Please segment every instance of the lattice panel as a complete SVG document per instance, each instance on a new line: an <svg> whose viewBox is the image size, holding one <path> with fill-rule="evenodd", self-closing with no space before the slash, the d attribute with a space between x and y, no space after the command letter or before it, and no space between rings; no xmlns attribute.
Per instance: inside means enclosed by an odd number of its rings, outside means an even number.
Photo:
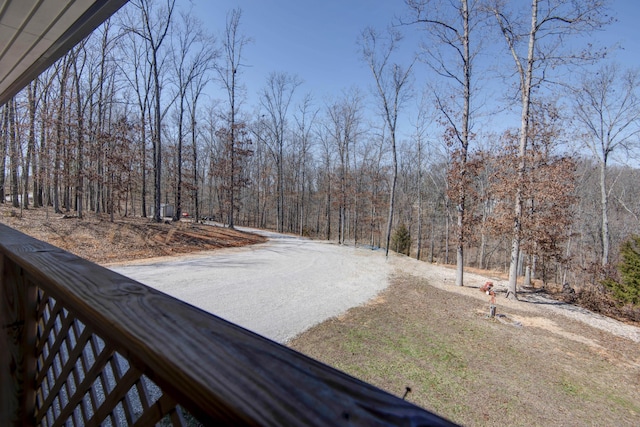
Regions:
<svg viewBox="0 0 640 427"><path fill-rule="evenodd" d="M46 427L53 426L177 426L193 425L184 419L193 419L172 398L162 392L160 388L133 366L107 342L74 316L58 301L39 289L38 296L36 360L36 420L38 425Z"/></svg>

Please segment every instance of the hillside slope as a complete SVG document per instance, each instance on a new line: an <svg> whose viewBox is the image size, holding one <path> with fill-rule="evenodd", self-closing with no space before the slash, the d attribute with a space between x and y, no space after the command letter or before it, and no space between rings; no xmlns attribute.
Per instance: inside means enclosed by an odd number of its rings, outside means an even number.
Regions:
<svg viewBox="0 0 640 427"><path fill-rule="evenodd" d="M53 213L52 208L46 209L42 208L21 210L5 204L0 206L0 222L31 236L49 243L94 262L105 264L137 259L165 256L229 247L235 247L259 243L266 241L264 237L244 232L221 227L184 222L154 223L149 218L133 217L117 218L111 223L108 215L87 213L83 219Z"/></svg>

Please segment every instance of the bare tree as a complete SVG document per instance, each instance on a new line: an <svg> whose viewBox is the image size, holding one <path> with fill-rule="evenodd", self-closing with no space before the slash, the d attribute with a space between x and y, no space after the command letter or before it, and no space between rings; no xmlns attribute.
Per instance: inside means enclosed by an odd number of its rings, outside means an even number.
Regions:
<svg viewBox="0 0 640 427"><path fill-rule="evenodd" d="M190 127L192 151L193 171L192 196L194 203L195 214L194 217L197 223L200 217L199 194L199 188L198 179L199 175L198 162L198 143L197 112L198 102L203 92L205 87L209 81L209 77L205 73L206 66L201 73L197 73L189 87L189 98L186 100L190 107ZM213 56L209 59L213 60Z"/></svg>
<svg viewBox="0 0 640 427"><path fill-rule="evenodd" d="M38 87L38 78L28 85L27 89L28 105L28 113L29 117L28 124L29 134L28 132L27 152L24 160L23 177L23 196L22 205L25 210L29 207L29 168L32 167L34 179L34 207L38 206L36 199L37 187L35 179L37 168L35 144L36 136L36 132L35 128L36 124L37 93Z"/></svg>
<svg viewBox="0 0 640 427"><path fill-rule="evenodd" d="M84 96L81 83L82 75L87 62L87 53L85 49L86 40L74 48L73 53L73 80L75 93L76 113L76 173L75 194L76 192L75 205L78 218L82 219L83 215L84 170L84 161L85 119L87 106L91 96Z"/></svg>
<svg viewBox="0 0 640 427"><path fill-rule="evenodd" d="M385 123L389 130L389 135L393 160L391 186L389 197L389 209L386 236L386 256L388 256L393 220L395 193L397 184L398 168L396 135L398 115L400 109L409 96L408 83L412 68L415 61L413 61L405 68L399 64L390 62L392 56L395 52L401 39L399 32L389 29L387 36L382 36L373 29L369 28L363 31L360 41L362 56L372 72L376 86L376 90Z"/></svg>
<svg viewBox="0 0 640 427"><path fill-rule="evenodd" d="M92 65L91 69L90 84L93 88L90 91L91 102L88 117L89 157L88 161L87 174L91 183L89 192L91 208L97 213L106 211L107 202L105 168L105 150L103 150L104 136L109 130L108 118L113 100L114 84L116 69L114 65L120 63L112 60L112 50L118 37L114 38L111 31L112 23L108 19L101 28L95 52L97 63ZM128 54L123 56L129 58Z"/></svg>
<svg viewBox="0 0 640 427"><path fill-rule="evenodd" d="M516 73L519 80L519 89L521 105L521 124L519 138L518 165L515 178L518 183L515 190L514 205L514 218L509 271L508 297L515 299L522 232L523 196L524 177L526 166L526 154L531 118L532 95L535 90L550 82L553 69L557 70L567 64L593 59L593 55L582 52L576 52L565 48L567 36L586 32L601 27L607 19L604 13L604 3L600 0L587 0L579 2L571 0L531 0L531 8L529 14L524 14L521 8L505 3L501 0L495 0L490 8L495 17L506 42L508 50L514 61Z"/></svg>
<svg viewBox="0 0 640 427"><path fill-rule="evenodd" d="M363 157L360 163L362 168L362 173L366 178L368 182L368 212L365 218L366 225L369 236L369 241L372 248L377 246L380 247L383 233L382 227L384 207L383 198L386 169L383 159L387 153L385 129L383 128L379 134L370 134L366 136L363 145Z"/></svg>
<svg viewBox="0 0 640 427"><path fill-rule="evenodd" d="M157 2L153 0L136 0L131 2L138 10L141 20L141 25L131 25L127 29L142 38L147 43L147 59L150 63L153 86L153 124L152 137L154 149L154 221L161 222L160 212L162 175L162 116L163 118L161 95L163 87L161 80L161 70L162 66L161 49L170 28L176 0L164 0L164 7L155 7Z"/></svg>
<svg viewBox="0 0 640 427"><path fill-rule="evenodd" d="M39 131L39 137L40 143L38 149L38 153L36 157L39 159L37 173L33 175L38 183L37 192L34 185L34 205L36 200L38 205L47 207L50 202L50 182L48 176L50 157L48 147L52 138L50 134L49 122L50 108L51 104L49 99L53 92L52 88L55 78L55 68L54 66L37 78L41 84L40 95L40 99L38 111L38 118L40 126ZM48 217L48 208L46 212Z"/></svg>
<svg viewBox="0 0 640 427"><path fill-rule="evenodd" d="M133 89L133 94L138 109L139 119L138 127L140 144L141 176L141 215L147 218L147 133L148 127L147 123L150 112L150 99L152 96L152 77L151 68L146 56L146 51L139 41L140 37L134 32L126 31L126 37L121 37L121 41L119 45L123 50L122 55L124 60L119 63L122 75ZM136 17L132 16L126 16L127 23L124 24L125 29L131 26L130 22L135 21Z"/></svg>
<svg viewBox="0 0 640 427"><path fill-rule="evenodd" d="M200 86L202 86L202 75L211 68L215 53L215 49L210 44L211 40L206 40L198 21L188 14L183 12L177 39L172 52L172 61L174 65L177 105L177 118L178 122L177 137L177 158L176 162L177 172L176 181L175 206L173 220L176 221L180 219L182 214L182 156L184 136L184 121L188 92L196 80L200 79Z"/></svg>
<svg viewBox="0 0 640 427"><path fill-rule="evenodd" d="M285 73L272 73L268 76L266 85L261 94L260 102L264 110L267 117L265 122L267 134L266 140L271 154L276 164L277 172L277 228L278 232L284 231L284 163L285 133L287 130L287 117L292 98L297 88L301 83L301 80L296 76Z"/></svg>
<svg viewBox="0 0 640 427"><path fill-rule="evenodd" d="M332 231L331 226L332 220L333 188L333 183L334 175L333 171L335 159L334 140L328 126L319 126L317 133L318 139L321 145L320 160L320 169L318 172L318 186L321 194L323 207L319 209L317 224L316 228L318 235L320 232L320 216L324 221L324 237L327 241L331 239Z"/></svg>
<svg viewBox="0 0 640 427"><path fill-rule="evenodd" d="M349 193L353 192L353 175L350 170L352 153L361 134L362 110L362 95L356 88L345 92L342 98L326 106L326 119L325 124L326 134L329 138L329 143L337 154L338 166L337 176L339 181L338 192L338 243L344 243L348 200Z"/></svg>
<svg viewBox="0 0 640 427"><path fill-rule="evenodd" d="M475 31L480 21L479 3L475 1L462 0L458 2L446 2L451 6L443 7L444 2L436 2L432 0L407 0L407 4L413 13L414 19L408 23L423 25L430 40L424 50L424 60L435 71L438 76L443 77L448 84L435 86L433 90L437 106L444 118L444 123L447 128L445 135L450 146L455 147L454 152L458 158L457 165L459 169L456 174L462 181L454 183L457 222L456 235L456 285L463 286L465 237L464 233L466 189L464 185L471 132L472 110L471 103L475 88L472 74L480 45L479 38L474 37ZM472 49L471 42L476 43L477 48Z"/></svg>
<svg viewBox="0 0 640 427"><path fill-rule="evenodd" d="M312 98L310 94L306 94L303 99L298 108L298 113L295 117L297 127L296 134L296 138L299 144L297 150L300 156L299 167L299 173L300 177L299 184L299 226L298 233L302 236L305 230L307 218L306 191L309 175L307 169L310 165L310 158L312 146L312 130L315 123L318 110L313 108L312 103Z"/></svg>
<svg viewBox="0 0 640 427"><path fill-rule="evenodd" d="M233 9L227 16L225 31L222 38L222 64L216 67L218 78L227 93L229 108L227 119L228 127L227 137L231 139L229 143L230 167L229 171L232 181L237 174L235 169L237 164L235 145L237 137L238 123L238 111L243 93L242 89L237 79L242 64L244 47L251 42L249 38L239 33L242 13L241 9ZM234 228L234 215L236 207L236 200L235 185L230 185L228 197L229 209L227 215L227 221L229 228Z"/></svg>
<svg viewBox="0 0 640 427"><path fill-rule="evenodd" d="M66 111L66 103L67 99L66 88L69 72L71 65L71 55L67 54L56 64L56 72L59 82L59 88L58 103L56 112L55 127L55 150L53 172L53 201L55 213L61 213L60 204L60 175L62 168L61 166L65 136L64 131L65 126L64 118Z"/></svg>
<svg viewBox="0 0 640 427"><path fill-rule="evenodd" d="M427 104L424 99L420 103L415 123L414 125L415 129L412 139L416 149L415 156L415 160L417 163L417 203L418 207L417 220L416 259L420 261L422 253L422 249L424 205L423 197L424 193L424 177L425 161L429 156L429 147L426 138L427 129L431 122L431 118L427 110Z"/></svg>
<svg viewBox="0 0 640 427"><path fill-rule="evenodd" d="M10 176L10 181L12 206L17 208L20 207L19 198L20 197L19 190L18 172L19 164L19 144L18 140L19 136L18 125L16 115L17 115L16 106L16 98L14 97L8 102L8 116L9 124L8 128L9 132L8 138L9 144Z"/></svg>
<svg viewBox="0 0 640 427"><path fill-rule="evenodd" d="M574 93L574 108L576 120L582 126L579 130L584 144L591 152L598 163L600 175L601 231L601 265L606 266L610 261L610 235L608 214L610 185L607 180L608 172L607 168L612 155L621 150L627 152L637 145L640 132L640 99L637 94L640 87L640 77L637 71L621 71L617 65L607 65L600 68L598 72L584 76L581 85Z"/></svg>

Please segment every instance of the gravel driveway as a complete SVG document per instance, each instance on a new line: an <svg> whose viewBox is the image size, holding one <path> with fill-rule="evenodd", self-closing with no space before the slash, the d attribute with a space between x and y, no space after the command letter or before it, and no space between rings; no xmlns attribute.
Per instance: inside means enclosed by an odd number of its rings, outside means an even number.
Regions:
<svg viewBox="0 0 640 427"><path fill-rule="evenodd" d="M341 246L337 244L254 230L248 230L270 237L267 243L247 247L219 250L174 258L115 266L111 269L271 339L284 343L314 325L364 303L389 285L391 266L385 259L383 251Z"/></svg>

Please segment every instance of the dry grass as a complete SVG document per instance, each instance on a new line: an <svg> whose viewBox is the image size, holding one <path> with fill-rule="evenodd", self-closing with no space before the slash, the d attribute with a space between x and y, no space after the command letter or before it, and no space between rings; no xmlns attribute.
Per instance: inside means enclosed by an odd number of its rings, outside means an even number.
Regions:
<svg viewBox="0 0 640 427"><path fill-rule="evenodd" d="M36 238L47 242L94 262L105 264L130 260L189 253L190 252L240 246L264 242L264 237L225 228L188 222L164 223L152 223L149 218L133 217L117 218L111 223L108 215L86 214L83 219L53 213L51 209L30 209L22 211L6 205L0 205L0 222Z"/></svg>
<svg viewBox="0 0 640 427"><path fill-rule="evenodd" d="M371 304L353 309L339 318L330 320L308 331L290 343L291 347L400 396L410 387L407 399L455 422L471 426L542 425L582 426L587 425L640 426L640 354L638 344L568 319L543 316L532 306L521 310L509 309L505 323L486 318L487 306L480 300L433 287L424 280L409 276L395 278L392 285Z"/></svg>

